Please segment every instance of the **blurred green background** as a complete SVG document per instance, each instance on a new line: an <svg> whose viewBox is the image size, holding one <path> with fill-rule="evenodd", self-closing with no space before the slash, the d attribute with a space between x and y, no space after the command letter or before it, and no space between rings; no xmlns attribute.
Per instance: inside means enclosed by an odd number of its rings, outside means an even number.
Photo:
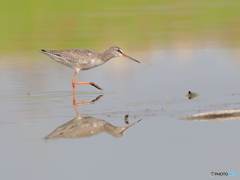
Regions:
<svg viewBox="0 0 240 180"><path fill-rule="evenodd" d="M0 42L1 54L23 51L35 51L42 48L49 49L64 49L75 48L90 49L102 51L114 45L138 51L143 50L150 50L155 47L166 48L171 48L176 46L188 48L196 48L204 46L208 46L210 41L211 46L239 47L240 33L240 0L203 0L199 1L193 0L173 0L169 1L163 0L112 0L98 1L60 0L56 1L48 0L35 1L31 0L18 0L12 1L2 0L0 3Z"/></svg>

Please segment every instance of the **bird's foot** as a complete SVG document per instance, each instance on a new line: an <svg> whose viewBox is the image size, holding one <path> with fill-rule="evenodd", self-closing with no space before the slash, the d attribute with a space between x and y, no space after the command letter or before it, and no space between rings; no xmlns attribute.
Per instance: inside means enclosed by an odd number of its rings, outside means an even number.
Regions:
<svg viewBox="0 0 240 180"><path fill-rule="evenodd" d="M93 82L90 82L90 84L100 90L104 90L102 88Z"/></svg>

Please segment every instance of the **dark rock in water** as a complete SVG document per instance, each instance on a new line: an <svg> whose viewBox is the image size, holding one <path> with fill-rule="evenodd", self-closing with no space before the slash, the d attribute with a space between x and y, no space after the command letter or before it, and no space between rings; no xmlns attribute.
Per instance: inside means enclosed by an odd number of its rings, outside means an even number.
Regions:
<svg viewBox="0 0 240 180"><path fill-rule="evenodd" d="M191 91L190 90L186 96L190 99L193 99L197 97L199 95L196 93Z"/></svg>
<svg viewBox="0 0 240 180"><path fill-rule="evenodd" d="M125 121L125 123L128 124L129 124L129 123L128 119L129 115L125 115L125 119L124 117Z"/></svg>

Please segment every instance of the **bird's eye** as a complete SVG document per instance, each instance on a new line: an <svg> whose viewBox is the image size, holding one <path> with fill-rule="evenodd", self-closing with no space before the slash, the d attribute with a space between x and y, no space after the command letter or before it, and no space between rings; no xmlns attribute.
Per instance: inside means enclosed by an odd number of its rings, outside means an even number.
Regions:
<svg viewBox="0 0 240 180"><path fill-rule="evenodd" d="M118 49L117 51L121 53L122 53L122 51Z"/></svg>

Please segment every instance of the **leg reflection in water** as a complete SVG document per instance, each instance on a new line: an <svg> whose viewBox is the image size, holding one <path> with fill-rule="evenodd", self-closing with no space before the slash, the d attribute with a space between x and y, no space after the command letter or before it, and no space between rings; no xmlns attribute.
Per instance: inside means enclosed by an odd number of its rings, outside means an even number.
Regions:
<svg viewBox="0 0 240 180"><path fill-rule="evenodd" d="M104 96L102 95L100 95L96 98L90 102L88 102L76 103L76 92L77 91L73 90L72 98L73 106L83 105L86 104L84 105L89 104L90 104L95 102L99 100Z"/></svg>

